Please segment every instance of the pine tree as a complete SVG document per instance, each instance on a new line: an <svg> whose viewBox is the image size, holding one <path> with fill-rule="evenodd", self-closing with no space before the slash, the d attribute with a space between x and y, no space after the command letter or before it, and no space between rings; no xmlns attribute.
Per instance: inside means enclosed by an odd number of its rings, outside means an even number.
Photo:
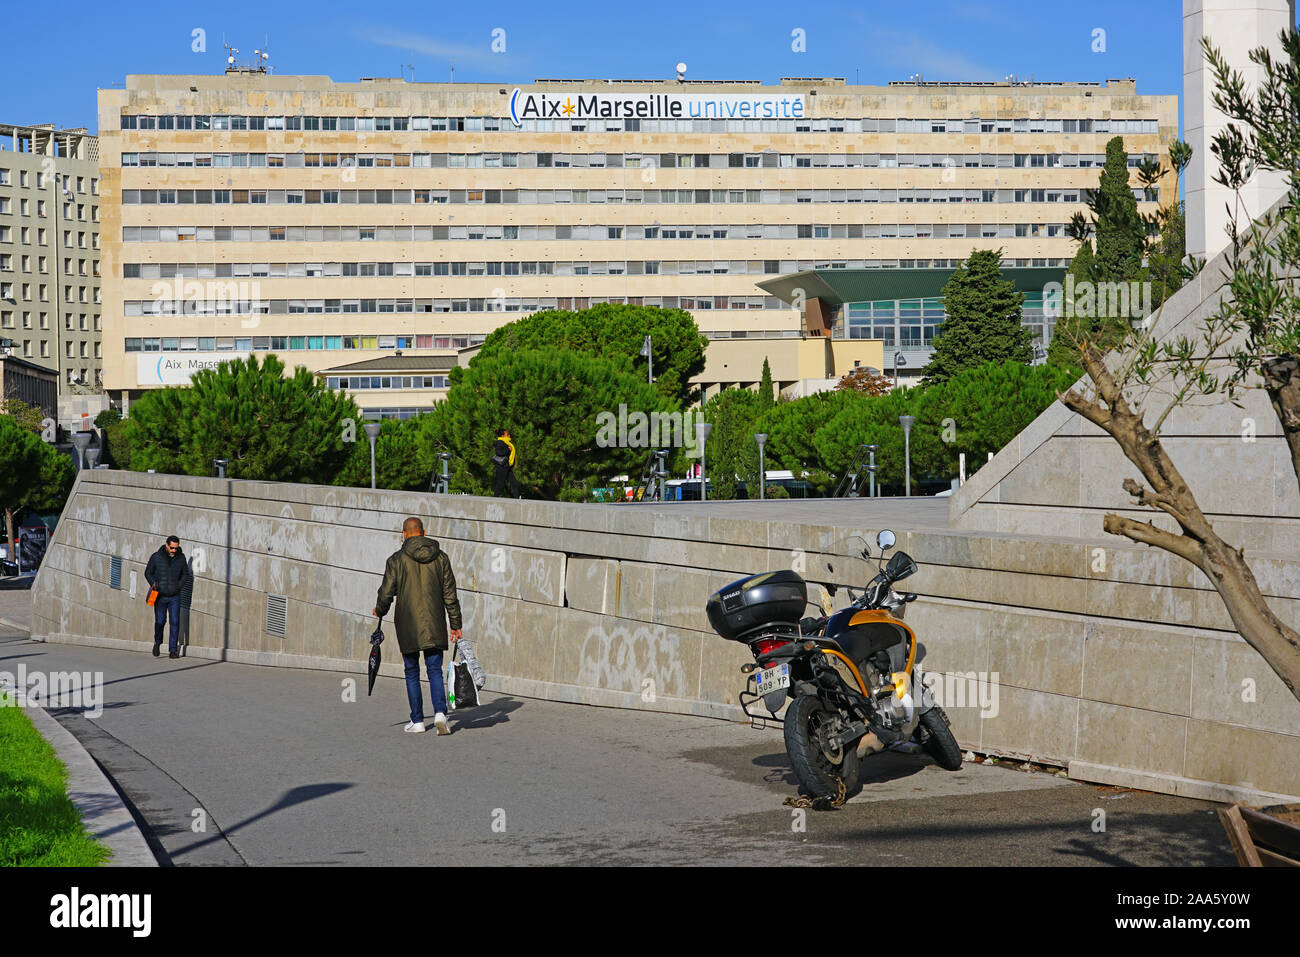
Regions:
<svg viewBox="0 0 1300 957"><path fill-rule="evenodd" d="M925 370L924 386L945 381L964 370L990 361L1013 360L1028 364L1032 360L1031 333L1021 323L1022 294L1016 291L1012 282L1003 278L1000 269L1002 250L977 250L953 273L943 291L945 318L933 345L934 353Z"/></svg>

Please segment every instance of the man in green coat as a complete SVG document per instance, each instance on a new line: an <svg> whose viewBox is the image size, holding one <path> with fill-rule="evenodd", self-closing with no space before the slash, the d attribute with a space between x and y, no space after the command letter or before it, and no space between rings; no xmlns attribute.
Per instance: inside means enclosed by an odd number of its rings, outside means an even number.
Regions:
<svg viewBox="0 0 1300 957"><path fill-rule="evenodd" d="M462 638L462 618L451 563L436 541L425 536L422 520L410 516L403 524L403 546L388 558L373 614L382 619L396 597L395 629L404 664L411 719L404 730L413 734L425 731L419 664L420 652L424 653L436 729L439 734L450 734L445 714L446 701L442 670L442 654L448 647L448 621L450 625L450 642Z"/></svg>

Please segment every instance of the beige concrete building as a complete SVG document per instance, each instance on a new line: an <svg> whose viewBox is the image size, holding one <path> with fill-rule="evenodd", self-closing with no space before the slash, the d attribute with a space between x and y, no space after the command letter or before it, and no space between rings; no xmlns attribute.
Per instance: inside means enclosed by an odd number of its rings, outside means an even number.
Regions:
<svg viewBox="0 0 1300 957"><path fill-rule="evenodd" d="M388 78L336 84L328 78L235 72L220 76L128 76L125 88L99 91L105 234L105 386L125 399L228 357L271 351L317 372L388 356L451 356L522 313L613 301L688 308L711 341L704 387L757 383L765 356L782 388L803 380L809 362L832 378L860 363L879 366L879 350L862 342L802 344L826 331L807 327L802 308L758 288L762 280L811 270L949 267L977 248L1002 248L1009 266L1060 267L1073 253L1064 227L1096 182L1107 139L1122 134L1134 166L1145 156L1163 156L1177 129L1177 97L1138 95L1135 82L847 85L840 79L785 79L781 83L542 80L530 85L413 83ZM389 378L390 386L356 393L365 408L396 410L426 406L442 393L430 376ZM1145 212L1172 198L1172 175L1141 202Z"/></svg>
<svg viewBox="0 0 1300 957"><path fill-rule="evenodd" d="M0 124L0 339L13 340L12 354L51 370L58 374L60 399L71 393L97 391L102 377L100 279L98 139L83 129L61 130L50 125L28 126Z"/></svg>

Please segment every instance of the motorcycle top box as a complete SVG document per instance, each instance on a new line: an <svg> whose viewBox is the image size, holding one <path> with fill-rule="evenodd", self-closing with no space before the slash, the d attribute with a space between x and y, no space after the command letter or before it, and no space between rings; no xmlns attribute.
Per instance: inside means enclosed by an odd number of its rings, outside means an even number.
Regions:
<svg viewBox="0 0 1300 957"><path fill-rule="evenodd" d="M707 602L706 611L711 625L721 637L731 640L744 640L745 636L766 626L776 624L797 626L807 603L807 590L805 582L801 576L791 570L780 570L748 577L732 583L714 593Z"/></svg>

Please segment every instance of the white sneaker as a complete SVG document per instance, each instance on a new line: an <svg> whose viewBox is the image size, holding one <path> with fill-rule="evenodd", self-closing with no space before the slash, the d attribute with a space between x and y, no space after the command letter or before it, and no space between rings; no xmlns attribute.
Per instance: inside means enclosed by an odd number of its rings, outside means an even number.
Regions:
<svg viewBox="0 0 1300 957"><path fill-rule="evenodd" d="M410 733L423 733L427 730L423 722L410 722L404 727L404 731Z"/></svg>
<svg viewBox="0 0 1300 957"><path fill-rule="evenodd" d="M450 734L450 731L445 714L441 713L436 713L434 717L434 725L439 735L443 735Z"/></svg>

